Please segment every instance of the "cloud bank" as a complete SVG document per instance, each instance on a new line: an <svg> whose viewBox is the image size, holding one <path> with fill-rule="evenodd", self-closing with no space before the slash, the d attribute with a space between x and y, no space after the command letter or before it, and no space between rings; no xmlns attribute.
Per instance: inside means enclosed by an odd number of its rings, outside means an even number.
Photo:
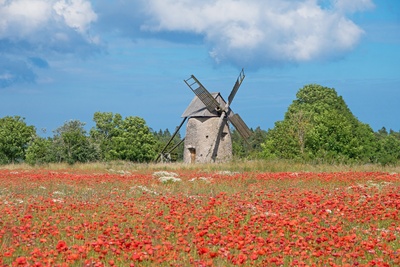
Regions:
<svg viewBox="0 0 400 267"><path fill-rule="evenodd" d="M95 42L88 33L89 26L97 20L97 15L92 9L90 1L85 0L0 0L0 40L6 39L15 42L24 42L32 44L43 45L49 49L55 46L60 42L67 42L77 37L72 36L75 32L84 42Z"/></svg>
<svg viewBox="0 0 400 267"><path fill-rule="evenodd" d="M210 48L210 55L218 62L228 62L239 65L256 65L260 67L284 63L295 63L313 60L333 58L342 55L353 48L359 41L364 31L346 16L352 13L369 9L374 6L371 0L336 0L328 1L306 0L208 0L201 1L183 0L153 0L145 3L148 19L142 26L142 30L156 32L171 31L195 33L203 36Z"/></svg>
<svg viewBox="0 0 400 267"><path fill-rule="evenodd" d="M0 68L0 87L5 87L21 81L31 82L35 80L35 68L52 68L49 59L55 55L59 57L69 55L84 58L102 50L106 43L114 42L110 36L116 35L133 39L157 38L182 43L192 43L199 40L209 48L209 54L217 64L230 64L240 67L257 68L319 60L327 60L343 56L358 44L364 31L351 20L352 13L365 11L374 7L372 0L191 0L4 0L0 0Z"/></svg>
<svg viewBox="0 0 400 267"><path fill-rule="evenodd" d="M0 66L0 87L5 87L21 81L28 82L33 82L35 79L34 68L48 65L46 58L53 54L72 54L79 55L83 57L95 50L98 45L98 38L90 35L90 27L97 19L97 15L93 10L89 1L83 0L0 0L0 61L3 62Z"/></svg>

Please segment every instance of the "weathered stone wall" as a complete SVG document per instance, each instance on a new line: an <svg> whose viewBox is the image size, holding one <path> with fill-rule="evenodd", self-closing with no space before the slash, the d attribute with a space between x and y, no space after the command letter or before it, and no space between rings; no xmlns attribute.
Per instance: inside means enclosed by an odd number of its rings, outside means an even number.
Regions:
<svg viewBox="0 0 400 267"><path fill-rule="evenodd" d="M193 117L188 120L187 125L184 147L184 163L207 163L214 162L212 158L214 145L218 131L218 127L219 117ZM232 141L228 123L225 120L223 124L224 125L219 144L216 157L215 162L225 162L232 159Z"/></svg>

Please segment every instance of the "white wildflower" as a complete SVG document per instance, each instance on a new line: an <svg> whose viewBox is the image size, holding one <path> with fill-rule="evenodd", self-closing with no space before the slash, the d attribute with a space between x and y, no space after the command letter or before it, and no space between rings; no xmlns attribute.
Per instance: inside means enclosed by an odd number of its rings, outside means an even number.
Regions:
<svg viewBox="0 0 400 267"><path fill-rule="evenodd" d="M145 186L144 186L139 185L139 186L129 188L131 189L129 190L133 191L137 188L142 191L145 192L156 195L159 195L159 193L150 189Z"/></svg>
<svg viewBox="0 0 400 267"><path fill-rule="evenodd" d="M164 177L176 177L179 175L173 172L161 171L156 171L158 172L154 172L153 175L152 173L153 177L157 178Z"/></svg>
<svg viewBox="0 0 400 267"><path fill-rule="evenodd" d="M107 170L111 173L115 173L123 175L129 175L132 173L128 171L120 170L109 169Z"/></svg>
<svg viewBox="0 0 400 267"><path fill-rule="evenodd" d="M268 212L268 211L264 213L266 216L277 216L277 214L272 212Z"/></svg>
<svg viewBox="0 0 400 267"><path fill-rule="evenodd" d="M195 177L187 181L192 182L193 182L197 180L202 181L206 183L211 183L212 179L211 177L198 177L200 178Z"/></svg>
<svg viewBox="0 0 400 267"><path fill-rule="evenodd" d="M212 178L210 177L201 177L198 179L207 183L210 183L212 180Z"/></svg>
<svg viewBox="0 0 400 267"><path fill-rule="evenodd" d="M179 178L171 176L161 176L163 177L159 177L158 180L163 183L173 182L176 183L174 182L179 182L183 181Z"/></svg>
<svg viewBox="0 0 400 267"><path fill-rule="evenodd" d="M121 170L116 172L119 174L124 175L130 175L131 173L132 172Z"/></svg>
<svg viewBox="0 0 400 267"><path fill-rule="evenodd" d="M362 203L366 201L367 197L369 197L369 195L362 195L361 197L360 195L359 202L361 202Z"/></svg>

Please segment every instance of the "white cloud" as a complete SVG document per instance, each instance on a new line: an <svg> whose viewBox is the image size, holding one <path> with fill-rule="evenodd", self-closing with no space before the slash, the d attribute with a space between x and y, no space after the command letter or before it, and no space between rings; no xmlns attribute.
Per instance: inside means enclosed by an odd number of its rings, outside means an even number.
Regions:
<svg viewBox="0 0 400 267"><path fill-rule="evenodd" d="M72 29L76 31L81 35L86 37L86 32L91 23L95 22L97 18L96 13L92 10L91 3L86 0L16 0L4 1L0 1L0 39L9 38L14 39L23 39L27 41L32 41L33 37L46 30L46 34L41 37L47 38L52 35L54 31L68 31L68 29Z"/></svg>
<svg viewBox="0 0 400 267"><path fill-rule="evenodd" d="M30 81L36 77L27 59L34 57L49 61L51 55L74 54L82 58L103 49L101 38L107 38L116 34L134 39L143 38L163 38L177 42L191 43L203 40L209 48L210 56L217 62L233 64L242 67L261 67L278 64L295 63L313 60L334 58L342 55L356 46L363 34L363 30L348 17L351 13L360 12L373 7L372 0L185 0L4 0L0 0L0 54L9 60L0 66L16 77L13 81ZM24 76L14 75L18 69L24 69ZM6 80L5 72L1 72L3 87Z"/></svg>
<svg viewBox="0 0 400 267"><path fill-rule="evenodd" d="M142 30L156 32L171 31L194 33L203 35L211 48L210 54L217 62L228 61L239 64L254 63L261 65L265 65L286 62L299 62L338 56L352 49L359 41L363 33L362 29L346 17L345 13L360 11L373 7L371 0L332 0L328 8L320 6L317 0L208 0L204 1L192 0L149 0L144 2L149 19L142 26Z"/></svg>
<svg viewBox="0 0 400 267"><path fill-rule="evenodd" d="M13 84L21 82L34 82L37 77L35 72L35 68L42 67L47 64L48 58L55 54L68 54L77 55L81 58L85 57L99 50L99 38L90 34L89 35L91 24L97 20L97 15L93 10L89 0L0 0L0 88L10 86Z"/></svg>
<svg viewBox="0 0 400 267"><path fill-rule="evenodd" d="M97 15L92 9L90 2L83 0L61 0L54 3L53 7L56 13L63 18L66 24L70 27L76 29L81 33L85 33L90 24L91 23L97 20Z"/></svg>
<svg viewBox="0 0 400 267"><path fill-rule="evenodd" d="M0 37L24 37L35 31L39 28L44 26L47 22L50 16L51 11L50 7L46 1L38 0L21 0L8 2L3 1L0 5Z"/></svg>

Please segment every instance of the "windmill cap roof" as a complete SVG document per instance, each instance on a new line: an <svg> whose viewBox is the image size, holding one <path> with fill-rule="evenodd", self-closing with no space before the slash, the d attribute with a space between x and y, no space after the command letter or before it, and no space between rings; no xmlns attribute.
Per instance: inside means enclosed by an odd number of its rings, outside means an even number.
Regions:
<svg viewBox="0 0 400 267"><path fill-rule="evenodd" d="M219 115L216 111L212 112L208 111L206 107L202 101L196 96L195 96L189 105L183 113L181 117L183 118L186 117L218 117ZM211 93L211 94L217 101L221 106L225 106L226 102L222 97L220 93Z"/></svg>

